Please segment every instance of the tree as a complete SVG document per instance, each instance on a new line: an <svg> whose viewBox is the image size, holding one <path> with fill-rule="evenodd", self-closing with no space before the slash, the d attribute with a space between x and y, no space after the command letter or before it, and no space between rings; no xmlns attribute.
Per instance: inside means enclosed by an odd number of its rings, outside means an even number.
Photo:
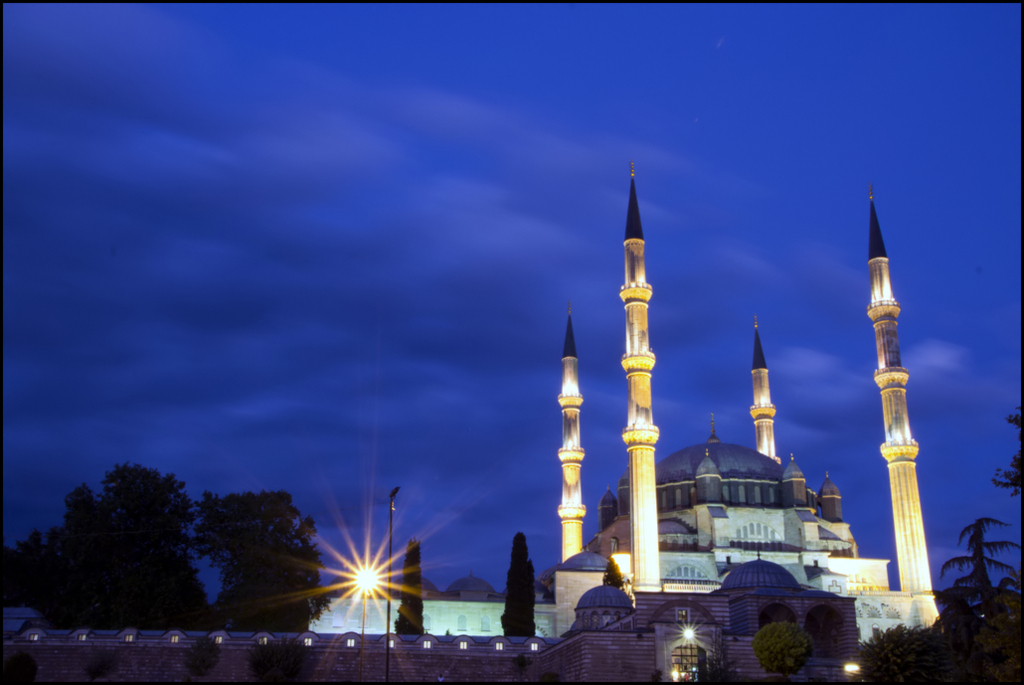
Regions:
<svg viewBox="0 0 1024 685"><path fill-rule="evenodd" d="M1011 575L1011 583L1016 592L1004 592L997 600L1002 606L1003 610L989 620L989 625L981 629L976 641L994 662L989 672L998 682L1021 682L1021 599L1020 592L1021 586L1020 569Z"/></svg>
<svg viewBox="0 0 1024 685"><path fill-rule="evenodd" d="M35 607L57 626L87 625L99 629L132 626L151 628L192 627L201 621L206 607L205 592L194 564L196 553L191 528L195 519L195 504L185 492L185 484L171 475L137 465L121 464L106 473L99 495L83 484L65 498L64 524L44 534L34 530L27 540L4 552L4 601Z"/></svg>
<svg viewBox="0 0 1024 685"><path fill-rule="evenodd" d="M213 638L206 636L200 636L196 640L186 653L185 660L185 666L191 677L198 678L205 676L214 668L219 661L220 655L220 647Z"/></svg>
<svg viewBox="0 0 1024 685"><path fill-rule="evenodd" d="M812 653L812 638L794 622L774 622L766 625L757 632L752 643L753 650L761 666L766 672L778 674L785 678L800 671Z"/></svg>
<svg viewBox="0 0 1024 685"><path fill-rule="evenodd" d="M402 635L423 635L423 615L421 557L420 541L412 538L408 543L403 565L403 577L400 596L401 602L398 611L398 617L395 623L395 633Z"/></svg>
<svg viewBox="0 0 1024 685"><path fill-rule="evenodd" d="M1005 471L997 468L995 477L992 482L998 487L1009 489L1011 490L1011 496L1017 496L1020 494L1021 482L1021 451L1019 448L1017 454L1012 458L1010 468ZM1017 413L1011 415L1006 418L1007 422L1014 426L1018 429L1018 438L1019 444L1021 439L1021 407L1017 407Z"/></svg>
<svg viewBox="0 0 1024 685"><path fill-rule="evenodd" d="M727 659L725 647L725 641L721 630L714 630L711 635L706 653L706 661L707 681L712 682L738 682L738 675L733 666Z"/></svg>
<svg viewBox="0 0 1024 685"><path fill-rule="evenodd" d="M985 537L989 529L997 526L1006 527L1005 523L989 518L979 518L961 532L958 544L966 544L968 555L953 558L946 562L941 569L942 577L953 570L967 571L967 574L955 580L952 587L936 592L936 598L941 606L940 621L954 656L958 680L984 679L992 663L991 657L975 645L975 639L985 626L986 622L1005 610L997 600L1010 590L1006 581L994 587L989 574L990 570L1013 574L1014 568L991 557L993 555L1020 548L1016 543L1005 541L987 541Z"/></svg>
<svg viewBox="0 0 1024 685"><path fill-rule="evenodd" d="M625 590L625 581L617 563L614 559L609 559L603 579L603 585L614 587L621 590Z"/></svg>
<svg viewBox="0 0 1024 685"><path fill-rule="evenodd" d="M216 611L225 624L238 630L302 631L328 607L329 600L320 587L321 556L314 538L316 534L315 521L310 517L302 517L288 492L283 491L233 494L222 497L206 491L199 506L200 521L196 528L198 547L219 571L222 587L216 602Z"/></svg>
<svg viewBox="0 0 1024 685"><path fill-rule="evenodd" d="M861 680L868 682L905 682L952 681L953 666L943 635L934 628L915 627L911 629L904 625L897 625L875 636L860 645L859 663Z"/></svg>
<svg viewBox="0 0 1024 685"><path fill-rule="evenodd" d="M32 656L24 652L19 651L14 654L4 662L3 669L3 682L17 682L21 683L34 682L38 671L37 663Z"/></svg>
<svg viewBox="0 0 1024 685"><path fill-rule="evenodd" d="M526 537L521 531L514 536L512 547L510 565L507 575L507 592L504 611L501 618L503 634L507 636L529 637L537 634L534 618L535 590L535 574L532 562L529 558Z"/></svg>
<svg viewBox="0 0 1024 685"><path fill-rule="evenodd" d="M279 642L269 642L253 646L248 652L247 661L250 672L257 681L268 682L282 682L295 680L299 675L306 656L306 648L296 639Z"/></svg>

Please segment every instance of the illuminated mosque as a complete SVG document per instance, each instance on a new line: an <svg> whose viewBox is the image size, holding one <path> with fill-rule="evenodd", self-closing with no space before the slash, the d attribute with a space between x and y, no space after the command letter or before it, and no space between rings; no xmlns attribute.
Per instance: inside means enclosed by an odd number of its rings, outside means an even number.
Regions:
<svg viewBox="0 0 1024 685"><path fill-rule="evenodd" d="M651 383L656 360L648 339L648 311L653 292L645 271L644 240L635 182L631 177L625 232L625 282L618 293L625 306L627 333L622 364L628 383L628 413L622 434L629 462L614 493L609 489L600 500L597 513L599 532L586 544L583 539L581 404L578 361L570 311L562 360L562 448L557 451L563 474L562 500L558 508L562 531L561 562L537 575L535 621L546 663L568 676L583 654L591 654L590 672L575 671L578 680L612 678L621 665L596 666L624 650L678 680L706 667L709 652L721 648L742 676L763 677L750 646L754 633L767 622L796 621L813 637L815 653L804 672L809 677L842 678L842 663L856 654L857 642L896 625L931 625L936 618L916 474L917 443L911 438L905 392L909 372L901 364L897 328L900 307L892 292L888 260L871 194L869 224L870 317L876 333L878 367L873 376L881 391L886 442L880 447L889 469L901 590L890 590L886 560L862 557L849 523L843 519L841 491L826 473L816 491L793 458L783 461L776 453L768 364L755 321L752 371L755 448L720 441L712 425L708 440L655 459L659 430L653 418ZM504 594L471 573L441 591L424 578L424 631L430 636L472 636L478 641L501 635ZM310 629L322 634L359 630L359 601L354 598L338 598ZM609 559L615 559L627 581L626 592L602 585ZM385 633L383 609L377 605L366 618L367 632Z"/></svg>

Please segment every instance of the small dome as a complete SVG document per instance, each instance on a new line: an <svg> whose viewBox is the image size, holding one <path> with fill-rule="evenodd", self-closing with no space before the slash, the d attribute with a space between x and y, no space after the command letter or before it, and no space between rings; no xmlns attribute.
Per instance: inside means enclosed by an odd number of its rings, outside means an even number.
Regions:
<svg viewBox="0 0 1024 685"><path fill-rule="evenodd" d="M826 478L819 491L818 497L840 497L841 495L837 486L832 482L826 473Z"/></svg>
<svg viewBox="0 0 1024 685"><path fill-rule="evenodd" d="M782 481L798 479L806 479L800 468L795 464L795 460L791 455L791 461L786 467L782 476Z"/></svg>
<svg viewBox="0 0 1024 685"><path fill-rule="evenodd" d="M447 588L446 592L479 592L496 593L495 589L486 581L482 579L473 577L471 571L470 575L456 580Z"/></svg>
<svg viewBox="0 0 1024 685"><path fill-rule="evenodd" d="M707 476L720 476L720 472L711 459L710 456L706 456L700 464L696 472L696 477Z"/></svg>
<svg viewBox="0 0 1024 685"><path fill-rule="evenodd" d="M599 508L607 506L613 506L617 505L617 499L611 491L609 487L601 498L599 504Z"/></svg>
<svg viewBox="0 0 1024 685"><path fill-rule="evenodd" d="M673 534L691 534L694 532L685 525L677 520L667 519L658 521L658 535Z"/></svg>
<svg viewBox="0 0 1024 685"><path fill-rule="evenodd" d="M738 565L729 573L721 586L722 590L757 588L778 588L800 590L801 587L793 575L780 565L761 559Z"/></svg>
<svg viewBox="0 0 1024 685"><path fill-rule="evenodd" d="M576 610L600 608L633 610L633 604L629 597L621 590L614 587L601 585L591 589L582 595L576 606Z"/></svg>
<svg viewBox="0 0 1024 685"><path fill-rule="evenodd" d="M436 585L424 577L421 577L421 587L423 591L438 592Z"/></svg>
<svg viewBox="0 0 1024 685"><path fill-rule="evenodd" d="M556 567L556 570L575 571L598 571L603 572L607 569L608 559L599 554L588 552L581 552L569 558L561 564Z"/></svg>

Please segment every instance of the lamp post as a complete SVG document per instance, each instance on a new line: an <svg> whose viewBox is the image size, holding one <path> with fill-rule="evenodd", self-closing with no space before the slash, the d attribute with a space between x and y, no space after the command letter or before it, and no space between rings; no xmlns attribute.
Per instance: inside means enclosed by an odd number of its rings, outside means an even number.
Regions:
<svg viewBox="0 0 1024 685"><path fill-rule="evenodd" d="M391 624L391 598L393 585L392 580L392 539L394 504L395 498L400 488L396 486L390 493L388 548L388 570L386 591L387 595L386 653L385 672L385 682L389 682L390 649L391 647L390 628Z"/></svg>
<svg viewBox="0 0 1024 685"><path fill-rule="evenodd" d="M359 681L363 682L363 669L365 649L365 632L366 610L367 599L377 585L377 576L375 570L371 568L363 568L356 572L356 584L363 596L361 640L360 647L359 670Z"/></svg>

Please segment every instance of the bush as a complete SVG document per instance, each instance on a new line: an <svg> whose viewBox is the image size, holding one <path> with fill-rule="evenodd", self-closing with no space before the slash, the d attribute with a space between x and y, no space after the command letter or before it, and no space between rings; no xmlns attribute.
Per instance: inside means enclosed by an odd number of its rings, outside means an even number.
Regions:
<svg viewBox="0 0 1024 685"><path fill-rule="evenodd" d="M291 681L298 677L306 655L306 649L302 644L295 640L284 642L269 642L265 644L257 645L250 649L247 657L250 672L258 681L269 682L278 682Z"/></svg>
<svg viewBox="0 0 1024 685"><path fill-rule="evenodd" d="M83 670L89 681L89 683L108 676L116 670L117 666L117 659L115 653L108 651L95 651L91 655Z"/></svg>
<svg viewBox="0 0 1024 685"><path fill-rule="evenodd" d="M5 661L3 669L3 682L34 682L38 670L36 662L32 656L24 652L17 652Z"/></svg>
<svg viewBox="0 0 1024 685"><path fill-rule="evenodd" d="M216 666L220 657L220 647L211 637L199 637L188 650L185 657L185 666L191 676L197 678L205 676Z"/></svg>
<svg viewBox="0 0 1024 685"><path fill-rule="evenodd" d="M860 645L860 680L872 682L904 682L951 681L953 664L943 636L937 629L920 627L908 628L903 625L898 625L883 632Z"/></svg>
<svg viewBox="0 0 1024 685"><path fill-rule="evenodd" d="M769 673L774 673L787 677L800 671L812 653L812 638L795 623L787 622L767 623L755 636L752 644L753 650L763 669Z"/></svg>

